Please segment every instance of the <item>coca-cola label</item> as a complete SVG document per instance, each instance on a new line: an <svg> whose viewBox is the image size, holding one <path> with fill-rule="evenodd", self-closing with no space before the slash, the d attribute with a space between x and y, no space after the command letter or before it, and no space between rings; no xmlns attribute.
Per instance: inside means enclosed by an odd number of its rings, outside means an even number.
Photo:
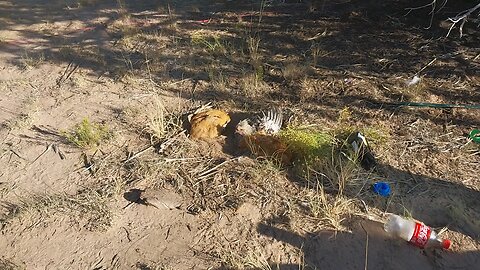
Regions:
<svg viewBox="0 0 480 270"><path fill-rule="evenodd" d="M430 237L431 233L431 228L421 223L416 223L414 232L412 238L410 239L410 243L418 247L423 248L425 247Z"/></svg>

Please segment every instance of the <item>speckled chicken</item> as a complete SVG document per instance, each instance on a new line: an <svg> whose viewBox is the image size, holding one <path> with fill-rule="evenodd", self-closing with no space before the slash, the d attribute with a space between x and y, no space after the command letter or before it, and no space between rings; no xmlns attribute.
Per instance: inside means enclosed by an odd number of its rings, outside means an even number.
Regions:
<svg viewBox="0 0 480 270"><path fill-rule="evenodd" d="M278 109L268 110L267 114L262 111L262 115L251 119L244 119L237 124L235 132L238 140L239 149L249 149L254 155L272 157L280 160L283 165L289 165L292 161L292 156L288 149L287 145L277 136L282 127L283 117L282 112Z"/></svg>
<svg viewBox="0 0 480 270"><path fill-rule="evenodd" d="M212 109L208 104L196 110L193 114L189 115L190 129L190 137L194 139L212 139L220 136L222 132L227 125L231 120L229 115L225 112L217 109Z"/></svg>

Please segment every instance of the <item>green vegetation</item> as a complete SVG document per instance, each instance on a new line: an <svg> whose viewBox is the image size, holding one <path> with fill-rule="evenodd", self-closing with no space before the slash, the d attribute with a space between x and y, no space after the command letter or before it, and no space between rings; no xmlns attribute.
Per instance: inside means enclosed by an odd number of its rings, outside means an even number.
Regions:
<svg viewBox="0 0 480 270"><path fill-rule="evenodd" d="M226 49L219 35L214 33L207 33L204 31L195 31L190 35L191 43L192 45L196 46L200 46L205 48L209 51L213 53L217 53L224 54L226 53Z"/></svg>
<svg viewBox="0 0 480 270"><path fill-rule="evenodd" d="M312 161L317 158L327 158L331 155L332 149L332 145L334 138L330 135L328 133L290 127L282 131L279 135L281 139L288 147L298 161L308 163Z"/></svg>
<svg viewBox="0 0 480 270"><path fill-rule="evenodd" d="M106 125L95 123L91 123L88 118L84 118L81 123L77 124L72 131L68 132L64 132L64 135L68 141L77 146L81 148L93 148L99 146L101 142L106 140L112 137L112 133Z"/></svg>

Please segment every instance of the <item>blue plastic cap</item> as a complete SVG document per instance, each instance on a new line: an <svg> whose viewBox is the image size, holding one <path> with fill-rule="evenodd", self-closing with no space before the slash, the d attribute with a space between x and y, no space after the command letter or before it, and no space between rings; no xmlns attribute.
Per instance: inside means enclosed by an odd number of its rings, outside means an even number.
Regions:
<svg viewBox="0 0 480 270"><path fill-rule="evenodd" d="M390 194L391 189L390 188L389 184L385 182L378 182L374 184L373 187L374 192L384 197L388 197Z"/></svg>

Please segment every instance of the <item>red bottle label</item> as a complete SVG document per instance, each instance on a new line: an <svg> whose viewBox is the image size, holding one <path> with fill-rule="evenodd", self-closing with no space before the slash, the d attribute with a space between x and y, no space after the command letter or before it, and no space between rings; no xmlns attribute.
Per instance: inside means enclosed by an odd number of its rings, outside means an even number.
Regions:
<svg viewBox="0 0 480 270"><path fill-rule="evenodd" d="M414 232L412 238L410 239L410 243L418 247L423 248L425 247L430 237L431 233L431 228L425 225L420 223L416 223Z"/></svg>

